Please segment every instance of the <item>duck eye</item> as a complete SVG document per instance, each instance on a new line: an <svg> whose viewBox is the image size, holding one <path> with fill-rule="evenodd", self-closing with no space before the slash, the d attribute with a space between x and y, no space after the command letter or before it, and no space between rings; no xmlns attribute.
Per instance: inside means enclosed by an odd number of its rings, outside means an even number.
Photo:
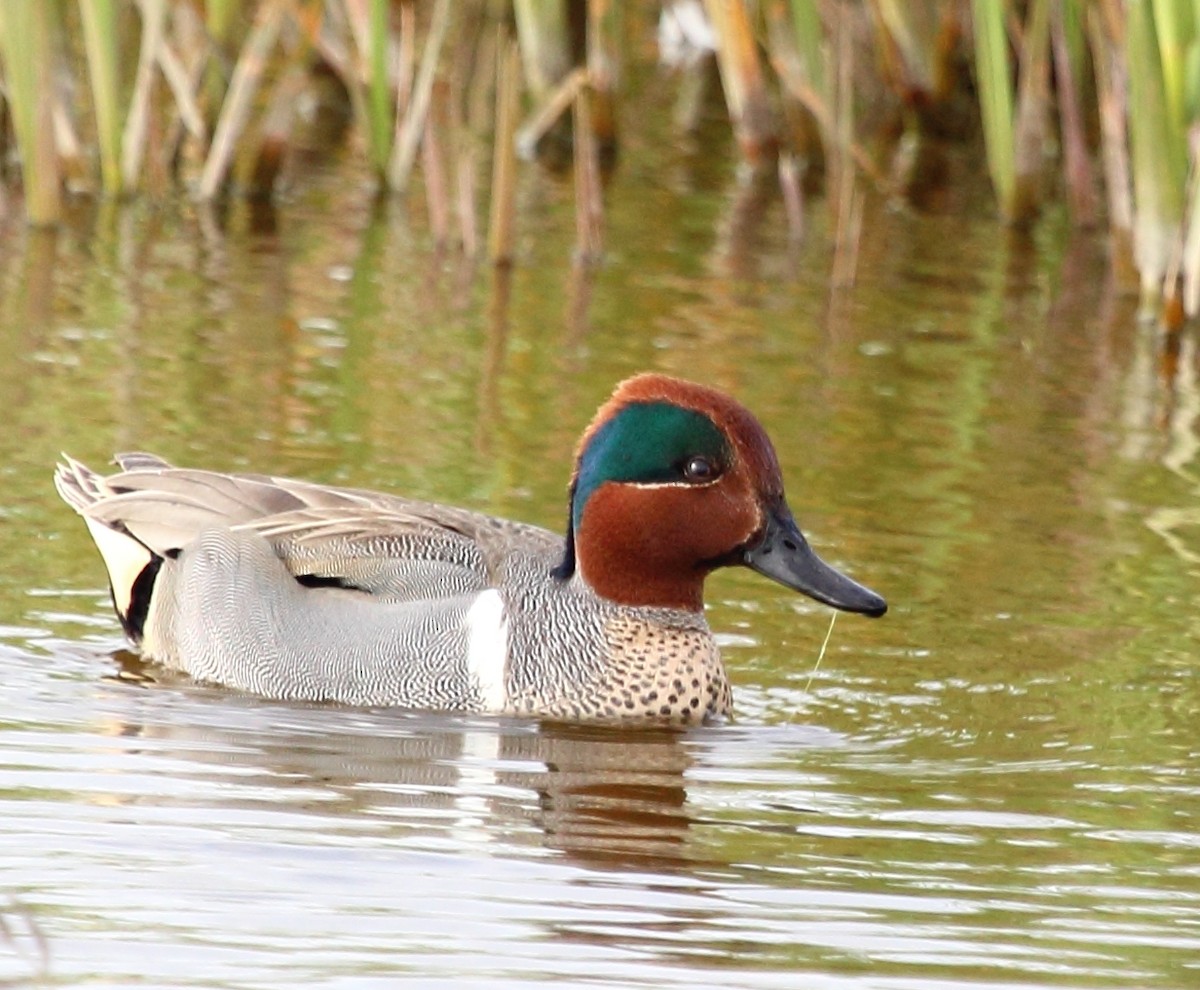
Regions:
<svg viewBox="0 0 1200 990"><path fill-rule="evenodd" d="M683 470L684 477L689 481L700 483L714 480L720 473L715 463L705 456L696 455L689 458L684 465Z"/></svg>

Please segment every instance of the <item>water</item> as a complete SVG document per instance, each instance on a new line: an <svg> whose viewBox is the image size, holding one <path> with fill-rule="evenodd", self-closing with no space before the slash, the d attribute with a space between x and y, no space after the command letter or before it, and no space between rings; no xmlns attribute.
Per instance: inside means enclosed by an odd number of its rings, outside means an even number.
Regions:
<svg viewBox="0 0 1200 990"><path fill-rule="evenodd" d="M307 176L272 228L241 206L214 220L182 205L79 217L55 238L10 229L0 244L0 384L7 416L0 447L0 909L0 981L98 987L596 986L719 988L1188 987L1200 985L1200 647L1196 356L1189 337L1173 374L1108 278L1102 247L1048 217L1031 240L1000 232L980 194L921 215L869 208L855 290L829 294L829 240L819 218L800 248L787 245L777 205L757 213L735 189L728 161L634 140L610 191L609 260L591 279L572 276L570 189L530 171L522 195L521 260L508 282L429 250L419 207L374 215L348 163ZM60 449L98 465L117 449L149 448L187 465L263 469L465 504L558 527L574 440L619 377L648 367L682 374L732 390L759 413L777 442L794 509L822 554L889 597L887 618L840 617L818 667L829 613L749 573L720 574L709 583L710 619L723 640L739 713L734 723L678 733L270 703L168 677L125 653L86 531L52 493L49 470Z"/></svg>

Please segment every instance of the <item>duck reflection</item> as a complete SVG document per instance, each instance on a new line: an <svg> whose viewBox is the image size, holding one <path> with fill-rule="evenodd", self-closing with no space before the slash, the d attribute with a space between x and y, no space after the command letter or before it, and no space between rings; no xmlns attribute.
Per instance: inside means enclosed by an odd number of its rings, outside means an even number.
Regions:
<svg viewBox="0 0 1200 990"><path fill-rule="evenodd" d="M359 834L365 826L392 828L407 840L422 835L461 845L538 843L594 865L638 865L660 869L689 862L690 817L685 777L691 763L684 733L676 729L588 726L519 720L273 702L193 684L121 650L114 654L120 686L108 700L113 722L104 728L111 735L146 741L132 752L177 760L176 776L200 784L218 822L222 812L301 812L321 814L320 830Z"/></svg>

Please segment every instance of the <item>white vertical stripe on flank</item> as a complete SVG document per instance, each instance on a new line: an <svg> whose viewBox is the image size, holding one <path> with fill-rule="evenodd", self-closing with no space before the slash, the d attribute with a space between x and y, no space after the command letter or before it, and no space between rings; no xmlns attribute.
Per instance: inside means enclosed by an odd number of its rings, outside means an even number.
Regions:
<svg viewBox="0 0 1200 990"><path fill-rule="evenodd" d="M508 655L508 624L502 597L497 589L481 592L467 613L468 641L467 663L469 671L476 680L485 709L492 712L504 711L508 701L505 679Z"/></svg>

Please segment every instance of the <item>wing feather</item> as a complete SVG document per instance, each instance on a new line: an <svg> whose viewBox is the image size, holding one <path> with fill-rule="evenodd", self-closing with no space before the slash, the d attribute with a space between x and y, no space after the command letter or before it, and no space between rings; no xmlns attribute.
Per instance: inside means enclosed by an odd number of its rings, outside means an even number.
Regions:
<svg viewBox="0 0 1200 990"><path fill-rule="evenodd" d="M121 472L104 478L69 457L59 473L59 487L71 505L88 518L127 533L162 557L190 544L204 530L215 527L250 530L265 537L293 576L319 578L393 601L430 600L451 597L493 586L510 552L553 555L561 550L561 539L541 528L502 520L468 510L367 491L323 486L285 478L175 468L154 455L137 452L116 455Z"/></svg>

